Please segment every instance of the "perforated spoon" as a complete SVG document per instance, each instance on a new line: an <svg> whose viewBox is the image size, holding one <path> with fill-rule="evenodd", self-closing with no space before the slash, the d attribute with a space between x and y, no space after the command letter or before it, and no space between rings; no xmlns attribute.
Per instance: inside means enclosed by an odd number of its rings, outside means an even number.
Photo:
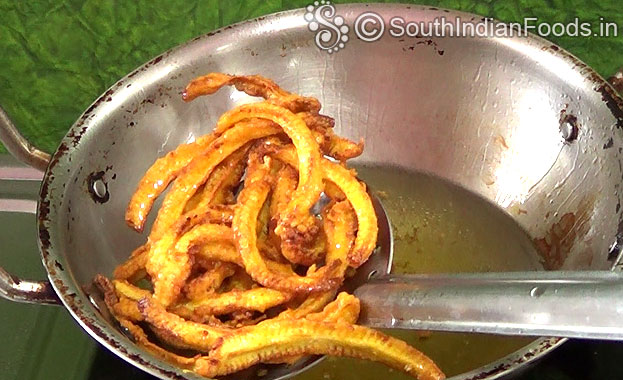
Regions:
<svg viewBox="0 0 623 380"><path fill-rule="evenodd" d="M623 276L616 272L606 271L552 271L452 274L440 274L399 276L391 275L393 252L393 238L390 225L386 212L378 199L372 196L379 223L378 247L368 261L347 284L361 301L362 309L359 323L372 327L487 333L509 335L544 336L623 340Z"/></svg>

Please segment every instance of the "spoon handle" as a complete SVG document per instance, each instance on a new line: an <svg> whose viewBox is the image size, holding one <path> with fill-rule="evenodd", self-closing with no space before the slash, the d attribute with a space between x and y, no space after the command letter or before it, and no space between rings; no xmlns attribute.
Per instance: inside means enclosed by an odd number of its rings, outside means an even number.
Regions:
<svg viewBox="0 0 623 380"><path fill-rule="evenodd" d="M361 316L359 322L372 327L483 333L508 335L549 336L600 339L623 340L623 275L607 271L566 272L544 272L522 272L432 275L386 276L374 279L356 289L355 294L361 301Z"/></svg>

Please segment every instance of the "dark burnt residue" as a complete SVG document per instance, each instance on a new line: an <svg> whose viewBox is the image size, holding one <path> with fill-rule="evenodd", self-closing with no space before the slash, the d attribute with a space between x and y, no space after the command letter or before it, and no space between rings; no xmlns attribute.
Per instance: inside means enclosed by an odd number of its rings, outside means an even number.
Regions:
<svg viewBox="0 0 623 380"><path fill-rule="evenodd" d="M61 263L56 260L54 260L54 264L60 271L64 271L64 269Z"/></svg>
<svg viewBox="0 0 623 380"><path fill-rule="evenodd" d="M158 63L163 59L163 55L159 55L161 56L158 56L148 63L148 65L154 65Z"/></svg>
<svg viewBox="0 0 623 380"><path fill-rule="evenodd" d="M620 215L618 225L616 239L615 243L610 247L609 253L608 260L613 261L617 258L620 251L623 247L623 215ZM620 202L618 202L616 207L617 214L621 207ZM620 267L623 263L619 262L614 264ZM611 260L611 256L613 256L612 258Z"/></svg>
<svg viewBox="0 0 623 380"><path fill-rule="evenodd" d="M534 240L535 245L538 252L541 256L541 261L545 270L556 270L561 268L570 252L575 240L575 233L571 233L576 221L576 217L574 213L567 213L562 216L558 222L553 224L545 236Z"/></svg>
<svg viewBox="0 0 623 380"><path fill-rule="evenodd" d="M427 39L416 42L414 45L407 46L402 48L402 51L414 51L417 45L431 46L435 52L439 54L440 56L444 55L445 51L440 49L439 48L437 43L431 39ZM421 36L415 36L416 39L420 39L424 37Z"/></svg>
<svg viewBox="0 0 623 380"><path fill-rule="evenodd" d="M120 81L113 86L115 87L109 89L102 95L92 104L88 108L68 133L66 137L71 139L72 145L75 146L79 143L82 137L86 132L88 128L84 125L87 120L95 116L94 110L104 102L112 102L112 97L117 89L121 88L124 82ZM65 140L59 148L60 151L62 148L69 149L65 146L66 142ZM129 87L130 85L126 86Z"/></svg>
<svg viewBox="0 0 623 380"><path fill-rule="evenodd" d="M92 316L85 313L83 304L81 300L75 292L70 292L68 287L59 279L55 278L53 281L61 297L69 308L73 311L77 319L81 321L87 329L91 331L104 340L106 346L117 352L122 356L128 358L140 366L152 369L160 374L165 378L180 380L186 379L174 371L164 369L147 360L145 356L130 353L124 345L106 329L101 328L99 321L95 320ZM47 269L53 277L56 275L53 265ZM85 291L85 295L91 292Z"/></svg>
<svg viewBox="0 0 623 380"><path fill-rule="evenodd" d="M69 289L60 279L56 278L53 281L56 288L63 297L64 299L65 297L69 291Z"/></svg>
<svg viewBox="0 0 623 380"><path fill-rule="evenodd" d="M73 146L76 146L79 142L86 131L87 127L81 124L79 124L72 128L67 135L67 137L71 139Z"/></svg>
<svg viewBox="0 0 623 380"><path fill-rule="evenodd" d="M587 234L590 227L590 220L593 213L594 202L594 198L587 198L580 203L575 211L566 213L559 218L557 222L553 223L543 237L534 239L535 247L541 258L544 269L549 270L556 270L560 269L568 257L576 241L583 238Z"/></svg>
<svg viewBox="0 0 623 380"><path fill-rule="evenodd" d="M591 68L570 54L560 49L554 45L544 48L544 50L550 50L556 55L568 60L575 65L575 69L580 72L595 85L595 90L601 94L603 100L615 118L617 127L622 129L623 125L623 101L610 85L605 83L601 77Z"/></svg>
<svg viewBox="0 0 623 380"><path fill-rule="evenodd" d="M613 145L613 139L611 136L603 146L603 149L608 149L612 147Z"/></svg>
<svg viewBox="0 0 623 380"><path fill-rule="evenodd" d="M563 137L566 142L570 142L574 141L578 138L579 130L579 125L577 117L575 115L567 113L566 107L560 112L559 126L561 133Z"/></svg>
<svg viewBox="0 0 623 380"><path fill-rule="evenodd" d="M615 264L619 264L613 262L618 258L622 248L622 241L623 235L622 237L620 233L617 236L616 240L610 247L608 252L607 261L612 262ZM619 206L619 204L616 205Z"/></svg>
<svg viewBox="0 0 623 380"><path fill-rule="evenodd" d="M155 98L154 96L150 96L143 99L139 104L142 106L146 104L147 103L154 104L155 102Z"/></svg>
<svg viewBox="0 0 623 380"><path fill-rule="evenodd" d="M105 171L99 171L91 173L87 176L87 188L89 193L94 201L101 204L106 203L110 198L110 194L108 190L108 184L104 181ZM98 183L102 183L104 187L105 193L97 190Z"/></svg>
<svg viewBox="0 0 623 380"><path fill-rule="evenodd" d="M623 93L623 68L616 73L608 79L608 81L615 89L617 91L620 93Z"/></svg>
<svg viewBox="0 0 623 380"><path fill-rule="evenodd" d="M468 379L469 380L480 380L485 379L491 376L492 375L502 372L510 368L513 364L513 362L510 362L506 363L500 364L487 371L484 371Z"/></svg>
<svg viewBox="0 0 623 380"><path fill-rule="evenodd" d="M88 115L98 106L106 99L110 97L114 94L115 91L113 89L109 89L108 91L101 96L85 111L84 115Z"/></svg>
<svg viewBox="0 0 623 380"><path fill-rule="evenodd" d="M623 128L623 103L621 99L608 84L603 84L597 87L596 91L600 93L604 102L609 109L616 120L617 128Z"/></svg>
<svg viewBox="0 0 623 380"><path fill-rule="evenodd" d="M161 97L167 96L172 97L169 95L173 88L172 86L168 86L160 85L157 90L159 98L160 97Z"/></svg>
<svg viewBox="0 0 623 380"><path fill-rule="evenodd" d="M465 380L482 380L503 372L506 371L515 366L524 364L531 361L534 358L543 354L561 341L561 338L548 338L550 339L545 339L539 343L538 347L527 352L522 356L514 360L503 363L496 366L489 370L480 373Z"/></svg>
<svg viewBox="0 0 623 380"><path fill-rule="evenodd" d="M54 180L54 169L58 164L61 158L69 152L69 148L66 142L63 142L51 158L47 173L42 182L40 190L40 200L38 210L38 233L41 246L41 254L47 264L50 246L50 236L47 225L50 221L49 215L51 210L50 191L51 182ZM54 266L47 266L48 271L53 270Z"/></svg>
<svg viewBox="0 0 623 380"><path fill-rule="evenodd" d="M39 229L39 238L41 242L43 247L49 247L50 241L50 235L46 228L40 224ZM42 249L42 253L44 257L45 258L46 258L48 253L46 249Z"/></svg>

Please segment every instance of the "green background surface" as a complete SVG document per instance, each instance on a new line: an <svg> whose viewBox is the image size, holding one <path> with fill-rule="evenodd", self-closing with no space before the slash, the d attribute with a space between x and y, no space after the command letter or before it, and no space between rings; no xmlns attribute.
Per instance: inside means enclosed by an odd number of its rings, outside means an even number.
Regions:
<svg viewBox="0 0 623 380"><path fill-rule="evenodd" d="M97 96L119 79L136 67L162 52L194 37L225 25L273 12L305 6L309 0L217 0L121 1L92 0L26 1L0 0L0 103L27 137L44 150L53 151L69 127ZM538 17L541 22L571 22L575 17L596 26L601 17L623 28L623 14L621 0L507 0L503 1L483 0L435 0L414 2L470 12L492 17L509 22L520 22L525 17ZM569 50L605 76L611 75L623 62L623 37L563 37L548 38Z"/></svg>
<svg viewBox="0 0 623 380"><path fill-rule="evenodd" d="M117 80L152 57L193 37L232 23L277 11L306 6L310 1L286 0L238 0L110 1L94 0L28 1L0 0L0 103L27 137L40 148L52 152L68 129L87 106ZM148 377L139 371L132 369L96 346L61 308L18 305L0 299L0 379L135 379ZM569 22L576 18L597 25L600 18L623 27L623 14L621 0L588 1L574 0L476 0L404 1L399 2L422 4L471 12L509 22L519 22L526 17L538 17L541 22ZM572 342L536 369L528 372L520 378L553 380L623 378L615 363L623 357L623 347L617 344ZM3 253L2 264L21 275L40 278L44 276L36 252L34 221L32 217L11 215L0 218ZM570 51L607 78L623 63L623 37L563 37L547 37Z"/></svg>

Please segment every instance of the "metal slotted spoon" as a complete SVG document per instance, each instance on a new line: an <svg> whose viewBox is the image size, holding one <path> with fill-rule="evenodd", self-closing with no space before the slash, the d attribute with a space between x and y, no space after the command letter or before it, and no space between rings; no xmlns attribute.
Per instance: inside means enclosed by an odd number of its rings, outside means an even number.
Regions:
<svg viewBox="0 0 623 380"><path fill-rule="evenodd" d="M369 260L347 284L361 301L362 310L359 323L372 327L483 333L510 335L545 336L618 340L623 339L623 276L616 272L608 271L550 271L460 274L391 275L393 253L393 237L387 215L379 200L371 195L379 221L378 247Z"/></svg>

